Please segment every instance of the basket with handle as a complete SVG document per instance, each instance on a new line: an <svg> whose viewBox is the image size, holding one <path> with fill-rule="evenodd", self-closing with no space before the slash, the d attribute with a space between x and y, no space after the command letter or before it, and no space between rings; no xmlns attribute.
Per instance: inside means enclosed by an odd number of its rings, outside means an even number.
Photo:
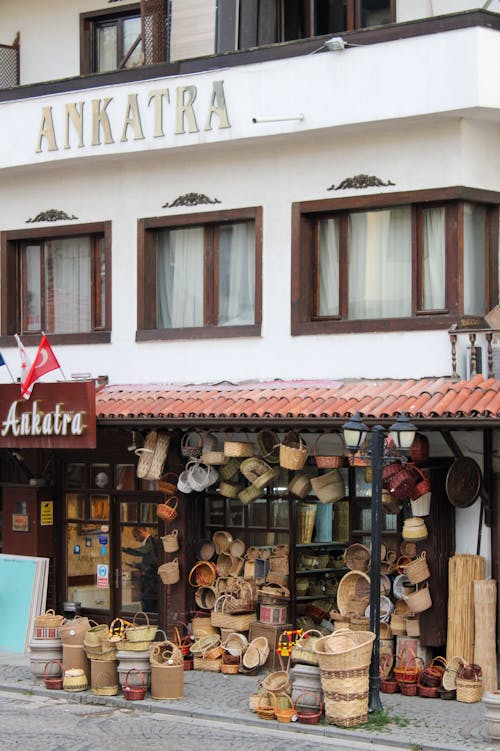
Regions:
<svg viewBox="0 0 500 751"><path fill-rule="evenodd" d="M394 675L399 684L416 684L421 673L424 667L423 661L408 647L403 647L400 651L396 659L396 664L394 667Z"/></svg>
<svg viewBox="0 0 500 751"><path fill-rule="evenodd" d="M408 579L411 584L419 584L430 578L430 571L426 559L426 551L422 551L421 554L406 564L404 568L405 573Z"/></svg>
<svg viewBox="0 0 500 751"><path fill-rule="evenodd" d="M201 433L195 430L192 430L184 433L181 440L181 456L188 458L197 458L201 457L203 446L203 437Z"/></svg>
<svg viewBox="0 0 500 751"><path fill-rule="evenodd" d="M136 642L151 641L155 638L157 631L157 625L151 625L147 614L142 611L138 611L133 618L132 625L126 627L125 631L125 635L128 641ZM140 615L146 620L146 624L138 624L137 620Z"/></svg>
<svg viewBox="0 0 500 751"><path fill-rule="evenodd" d="M367 573L360 571L348 571L342 578L339 583L337 594L337 605L338 609L342 615L347 615L351 614L364 615L366 608L369 604L370 600L370 578Z"/></svg>
<svg viewBox="0 0 500 751"><path fill-rule="evenodd" d="M166 497L170 497L175 495L177 488L178 474L172 471L166 471L160 480L158 486L159 491Z"/></svg>
<svg viewBox="0 0 500 751"><path fill-rule="evenodd" d="M320 694L310 690L306 690L297 695L295 701L295 712L298 722L304 724L314 725L318 724L322 716L323 710L323 702ZM313 702L308 701L307 704L301 704L301 701L307 696L312 698Z"/></svg>
<svg viewBox="0 0 500 751"><path fill-rule="evenodd" d="M46 664L44 670L44 681L46 689L57 690L61 690L63 686L63 675L64 671L63 664L59 660L55 659L50 659ZM49 665L58 665L60 668L60 675L53 675L51 668L48 672Z"/></svg>
<svg viewBox="0 0 500 751"><path fill-rule="evenodd" d="M409 497L413 500L415 500L423 496L431 493L431 484L430 480L418 466L412 465L411 469L414 473L416 478L416 482Z"/></svg>
<svg viewBox="0 0 500 751"><path fill-rule="evenodd" d="M483 688L481 676L481 670L476 666L469 665L465 664L460 670L456 679L456 697L457 701L465 703L475 703L481 700L483 692Z"/></svg>
<svg viewBox="0 0 500 751"><path fill-rule="evenodd" d="M229 547L233 539L232 535L226 530L219 530L213 533L212 539L215 546L216 552L218 554L229 551Z"/></svg>
<svg viewBox="0 0 500 751"><path fill-rule="evenodd" d="M277 695L273 693L273 697L276 719L282 723L290 723L296 716L296 711L294 703L291 697L288 693Z"/></svg>
<svg viewBox="0 0 500 751"><path fill-rule="evenodd" d="M149 660L151 665L176 665L178 666L183 664L183 656L181 650L174 642L167 639L165 633L160 629L158 633L163 634L165 640L154 642L150 653Z"/></svg>
<svg viewBox="0 0 500 751"><path fill-rule="evenodd" d="M290 599L290 593L289 589L282 585L273 582L269 582L260 589L258 596L259 602L264 605L282 605L287 604Z"/></svg>
<svg viewBox="0 0 500 751"><path fill-rule="evenodd" d="M298 663L312 665L319 665L319 657L314 651L314 645L318 638L320 638L324 635L319 631L315 629L310 629L302 633L291 650L291 658L293 663Z"/></svg>
<svg viewBox="0 0 500 751"><path fill-rule="evenodd" d="M190 478L189 471L186 467L179 475L177 485L177 489L184 494L189 494L193 492L193 489L190 483Z"/></svg>
<svg viewBox="0 0 500 751"><path fill-rule="evenodd" d="M270 720L276 719L274 702L272 694L270 691L262 691L257 702L256 712L258 717L261 719Z"/></svg>
<svg viewBox="0 0 500 751"><path fill-rule="evenodd" d="M164 551L170 553L179 551L178 530L176 529L171 532L161 537L162 542Z"/></svg>
<svg viewBox="0 0 500 751"><path fill-rule="evenodd" d="M278 435L269 429L261 429L256 435L256 444L260 457L270 464L279 464L279 449L280 443Z"/></svg>
<svg viewBox="0 0 500 751"><path fill-rule="evenodd" d="M226 652L222 656L220 668L220 672L226 674L235 674L239 673L240 669L241 660L241 656L234 656Z"/></svg>
<svg viewBox="0 0 500 751"><path fill-rule="evenodd" d="M300 436L296 431L289 431L284 440L280 445L279 462L281 467L292 470L298 470L302 469L307 459L309 453L309 449Z"/></svg>
<svg viewBox="0 0 500 751"><path fill-rule="evenodd" d="M193 640L193 635L188 625L182 621L178 621L174 627L174 636L173 640L176 645L181 651L182 656L185 657L189 656L190 652L190 647ZM181 633L181 628L184 629L185 633Z"/></svg>
<svg viewBox="0 0 500 751"><path fill-rule="evenodd" d="M419 677L420 683L424 686L434 688L438 688L442 682L442 678L447 666L446 658L438 656L431 660L431 661L422 671Z"/></svg>
<svg viewBox="0 0 500 751"><path fill-rule="evenodd" d="M147 683L144 675L138 668L132 668L127 671L124 685L122 689L123 696L129 701L144 700L147 689ZM137 685L129 685L129 679L131 674L136 673L142 682Z"/></svg>
<svg viewBox="0 0 500 751"><path fill-rule="evenodd" d="M201 492L216 482L218 478L218 473L212 465L207 465L200 461L197 460L189 462L186 468L188 472L188 481L193 490L197 492Z"/></svg>
<svg viewBox="0 0 500 751"><path fill-rule="evenodd" d="M173 495L165 500L164 502L157 505L157 514L158 518L166 522L170 522L176 519L177 515L178 504L178 500L177 496Z"/></svg>
<svg viewBox="0 0 500 751"><path fill-rule="evenodd" d="M254 612L250 613L241 613L235 614L226 612L224 608L228 595L221 595L216 601L210 619L211 625L215 628L226 628L232 631L243 632L248 631L252 622L256 620L256 615Z"/></svg>
<svg viewBox="0 0 500 751"><path fill-rule="evenodd" d="M245 505L249 504L253 501L258 499L262 492L262 489L255 484L252 484L239 491L237 496L241 502Z"/></svg>
<svg viewBox="0 0 500 751"><path fill-rule="evenodd" d="M57 615L53 609L49 609L44 614L36 616L34 620L34 637L38 639L50 639L59 638L59 628L66 621L63 615Z"/></svg>
<svg viewBox="0 0 500 751"><path fill-rule="evenodd" d="M328 434L324 433L319 433L314 441L313 450L313 454L317 467L321 469L331 469L335 468L337 469L343 466L344 460L344 444L340 435L337 433ZM340 454L329 455L319 454L319 445L321 441L326 435L335 435L341 440L342 446L342 450Z"/></svg>
<svg viewBox="0 0 500 751"><path fill-rule="evenodd" d="M432 601L429 588L426 581L421 587L421 588L416 590L407 594L403 595L404 599L408 605L409 609L412 613L420 613L431 608L432 606Z"/></svg>

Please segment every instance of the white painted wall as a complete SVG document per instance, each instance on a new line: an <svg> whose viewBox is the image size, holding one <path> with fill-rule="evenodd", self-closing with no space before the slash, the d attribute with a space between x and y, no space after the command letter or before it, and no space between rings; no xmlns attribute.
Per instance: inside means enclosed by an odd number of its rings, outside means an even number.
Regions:
<svg viewBox="0 0 500 751"><path fill-rule="evenodd" d="M479 9L487 4L487 0L397 0L396 5L396 18L398 22L409 21L424 18ZM500 12L500 4L499 0L491 0L488 10L492 12Z"/></svg>

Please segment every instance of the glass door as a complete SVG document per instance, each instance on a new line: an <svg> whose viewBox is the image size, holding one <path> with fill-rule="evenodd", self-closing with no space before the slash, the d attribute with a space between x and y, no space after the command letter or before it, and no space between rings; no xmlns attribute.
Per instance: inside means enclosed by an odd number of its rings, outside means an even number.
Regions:
<svg viewBox="0 0 500 751"><path fill-rule="evenodd" d="M120 498L118 502L120 511L119 530L120 548L118 569L120 573L118 590L119 600L119 610L125 614L129 614L139 612L158 613L158 598L159 578L157 573L158 565L158 526L155 503L134 498Z"/></svg>

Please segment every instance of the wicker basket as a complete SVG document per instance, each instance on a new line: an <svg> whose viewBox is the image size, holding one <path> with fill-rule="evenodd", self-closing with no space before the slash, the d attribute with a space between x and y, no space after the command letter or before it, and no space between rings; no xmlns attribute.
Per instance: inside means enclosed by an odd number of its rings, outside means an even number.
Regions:
<svg viewBox="0 0 500 751"><path fill-rule="evenodd" d="M359 543L354 543L345 550L344 556L344 560L346 567L353 571L360 571L367 572L370 566L371 552L367 547Z"/></svg>
<svg viewBox="0 0 500 751"><path fill-rule="evenodd" d="M46 689L57 690L61 690L63 686L63 675L64 671L63 664L59 660L55 659L50 659L46 664L44 670L44 681ZM60 673L57 677L47 672L48 666L52 664L58 664L60 668Z"/></svg>
<svg viewBox="0 0 500 751"><path fill-rule="evenodd" d="M217 577L217 570L216 565L209 561L198 561L192 568L188 577L188 582L192 587L207 586L209 587L213 585Z"/></svg>
<svg viewBox="0 0 500 751"><path fill-rule="evenodd" d="M396 664L394 667L394 675L399 684L406 683L416 684L421 673L424 667L422 660L410 649L407 647L403 647L396 658Z"/></svg>
<svg viewBox="0 0 500 751"><path fill-rule="evenodd" d="M149 618L143 611L140 611L135 614L131 625L126 628L125 633L127 640L133 642L138 642L151 641L155 638L157 631L157 626L154 625L150 625ZM146 622L145 624L139 625L135 622L139 616L143 616Z"/></svg>
<svg viewBox="0 0 500 751"><path fill-rule="evenodd" d="M239 473L239 469L241 461L235 457L231 457L226 464L219 467L219 473L220 477L224 480L230 480L234 478Z"/></svg>
<svg viewBox="0 0 500 751"><path fill-rule="evenodd" d="M316 438L313 447L313 454L317 467L321 469L330 469L343 467L344 459L344 445L340 435L337 433L330 434L338 436L342 443L342 452L338 455L325 455L319 454L319 445L322 438L328 434L320 433Z"/></svg>
<svg viewBox="0 0 500 751"><path fill-rule="evenodd" d="M273 694L276 719L282 723L289 723L296 715L296 709L291 697L289 694L283 694L279 695Z"/></svg>
<svg viewBox="0 0 500 751"><path fill-rule="evenodd" d="M135 668L132 668L127 671L124 685L122 689L123 696L129 701L144 700L147 689L147 682L143 673L139 670ZM132 673L135 673L139 675L141 681L141 685L129 685L129 678Z"/></svg>
<svg viewBox="0 0 500 751"><path fill-rule="evenodd" d="M267 720L272 720L276 719L274 703L272 693L268 691L263 691L259 696L257 702L256 711L257 715L260 719Z"/></svg>
<svg viewBox="0 0 500 751"><path fill-rule="evenodd" d="M430 578L430 571L426 559L426 552L424 551L417 557L410 561L404 568L405 573L412 584L419 584Z"/></svg>
<svg viewBox="0 0 500 751"><path fill-rule="evenodd" d="M366 608L370 602L370 578L364 571L350 571L341 578L337 593L337 605L339 612L343 615L353 614L364 615Z"/></svg>
<svg viewBox="0 0 500 751"><path fill-rule="evenodd" d="M200 432L193 430L183 434L181 441L181 456L188 458L198 458L201 456L203 448L203 437Z"/></svg>
<svg viewBox="0 0 500 751"><path fill-rule="evenodd" d="M261 429L256 435L256 444L261 457L270 464L279 464L279 453L280 443L278 435L274 432L268 429Z"/></svg>
<svg viewBox="0 0 500 751"><path fill-rule="evenodd" d="M254 452L254 446L251 442L233 441L224 441L224 453L226 457L247 458L252 457Z"/></svg>
<svg viewBox="0 0 500 751"><path fill-rule="evenodd" d="M178 534L178 530L176 529L171 532L161 537L162 542L164 551L170 553L177 552L179 549Z"/></svg>
<svg viewBox="0 0 500 751"><path fill-rule="evenodd" d="M238 493L238 497L242 504L246 505L259 498L261 494L262 489L255 484L252 484L242 490Z"/></svg>
<svg viewBox="0 0 500 751"><path fill-rule="evenodd" d="M311 482L309 477L303 472L299 470L290 481L288 485L288 489L291 494L301 499L305 498L309 493L311 489Z"/></svg>
<svg viewBox="0 0 500 751"><path fill-rule="evenodd" d="M165 500L163 503L157 505L157 517L166 522L170 522L174 520L177 516L178 500L177 496L173 495Z"/></svg>
<svg viewBox="0 0 500 751"><path fill-rule="evenodd" d="M227 498L237 498L243 487L239 483L226 480L222 480L219 485L219 494Z"/></svg>
<svg viewBox="0 0 500 751"><path fill-rule="evenodd" d="M321 718L323 711L323 703L320 694L306 690L297 695L295 700L295 704L297 721L303 724L314 725L318 724ZM307 696L312 697L313 703L302 704L301 701Z"/></svg>
<svg viewBox="0 0 500 751"><path fill-rule="evenodd" d="M323 474L311 478L311 483L313 491L322 503L333 503L341 500L345 495L345 483L341 473L337 469L333 469Z"/></svg>
<svg viewBox="0 0 500 751"><path fill-rule="evenodd" d="M228 531L224 530L219 530L214 533L212 538L215 546L215 551L217 555L223 552L228 552L230 544L233 540L232 535Z"/></svg>
<svg viewBox="0 0 500 751"><path fill-rule="evenodd" d="M280 445L279 460L280 466L286 469L295 470L302 469L309 453L309 449L299 435L294 431L290 431Z"/></svg>
<svg viewBox="0 0 500 751"><path fill-rule="evenodd" d="M214 609L211 614L211 625L216 628L226 628L236 632L243 632L248 631L252 622L256 620L256 613L233 614L223 611L226 596L224 594L215 601Z"/></svg>
<svg viewBox="0 0 500 751"><path fill-rule="evenodd" d="M160 565L158 569L158 574L160 577L162 582L167 585L171 585L176 583L179 581L180 577L179 563L178 558L173 559L173 560Z"/></svg>
<svg viewBox="0 0 500 751"><path fill-rule="evenodd" d="M222 659L206 659L202 657L193 657L193 670L199 670L209 672L221 672Z"/></svg>
<svg viewBox="0 0 500 751"><path fill-rule="evenodd" d="M50 609L45 612L45 614L36 616L34 620L34 629L58 629L64 622L64 616L55 614L54 609ZM48 638L57 638L52 636L53 637L45 637ZM40 638L39 636L34 638Z"/></svg>
<svg viewBox="0 0 500 751"><path fill-rule="evenodd" d="M483 692L483 686L481 678L481 672L471 665L466 664L461 669L456 679L456 700L463 703L475 703L481 700Z"/></svg>
<svg viewBox="0 0 500 751"><path fill-rule="evenodd" d="M160 480L162 476L163 466L164 465L170 443L170 435L152 430L148 434L145 440L144 447L136 450L136 454L140 457L136 472L138 478L149 480Z"/></svg>
<svg viewBox="0 0 500 751"><path fill-rule="evenodd" d="M63 690L71 692L80 692L88 689L88 680L83 670L78 668L73 668L65 671L63 681Z"/></svg>
<svg viewBox="0 0 500 751"><path fill-rule="evenodd" d="M309 629L303 633L292 648L291 653L291 658L293 663L296 663L312 665L319 665L319 658L317 654L314 650L314 645L318 638L322 638L323 634L319 631L315 629Z"/></svg>
<svg viewBox="0 0 500 751"><path fill-rule="evenodd" d="M314 530L317 508L316 504L308 503L297 503L297 544L307 544L311 543Z"/></svg>
<svg viewBox="0 0 500 751"><path fill-rule="evenodd" d="M445 691L451 691L456 690L456 681L459 674L465 664L465 660L459 656L453 656L447 661L447 665L442 677L442 686Z"/></svg>

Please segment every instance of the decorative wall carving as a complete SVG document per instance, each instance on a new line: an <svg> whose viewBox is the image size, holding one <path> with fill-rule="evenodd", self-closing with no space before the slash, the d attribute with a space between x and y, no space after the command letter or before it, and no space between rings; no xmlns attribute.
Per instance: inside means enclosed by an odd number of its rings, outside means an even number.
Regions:
<svg viewBox="0 0 500 751"><path fill-rule="evenodd" d="M79 218L74 215L69 215L65 212L60 210L52 209L41 212L34 217L26 220L26 223L44 222L50 222L62 220L75 220Z"/></svg>
<svg viewBox="0 0 500 751"><path fill-rule="evenodd" d="M336 186L332 185L327 190L358 189L362 189L370 187L380 187L393 186L396 184L389 180L384 182L384 181L376 176L372 176L365 174L360 174L347 178L342 181Z"/></svg>
<svg viewBox="0 0 500 751"><path fill-rule="evenodd" d="M222 203L218 198L211 199L204 194L191 192L180 196L170 203L163 204L162 208L167 208L183 206L191 207L206 204L213 204Z"/></svg>

